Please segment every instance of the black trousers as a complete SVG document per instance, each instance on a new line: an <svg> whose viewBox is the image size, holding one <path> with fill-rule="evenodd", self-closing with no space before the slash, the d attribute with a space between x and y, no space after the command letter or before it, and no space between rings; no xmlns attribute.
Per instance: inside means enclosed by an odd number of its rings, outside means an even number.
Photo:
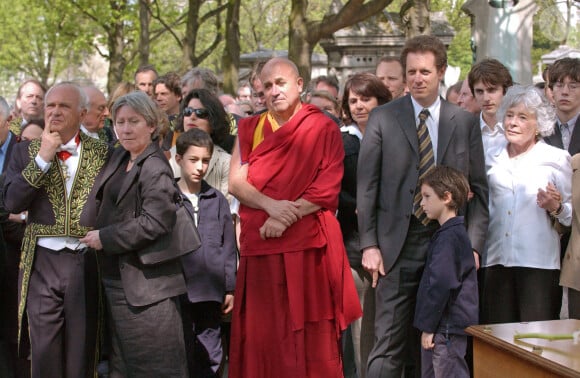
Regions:
<svg viewBox="0 0 580 378"><path fill-rule="evenodd" d="M29 324L31 348L31 369L33 378L92 377L95 367L96 332L97 328L98 285L97 268L94 251L86 253L76 253L67 249L56 251L37 246L34 263L30 278L26 305Z"/></svg>
<svg viewBox="0 0 580 378"><path fill-rule="evenodd" d="M499 265L486 267L483 305L484 317L489 324L529 321L554 320L559 318L562 291L559 285L560 270L555 270L519 267L506 267Z"/></svg>
<svg viewBox="0 0 580 378"><path fill-rule="evenodd" d="M571 288L568 288L568 296L569 318L572 319L580 319L580 291L575 290Z"/></svg>
<svg viewBox="0 0 580 378"><path fill-rule="evenodd" d="M375 337L375 344L369 355L367 374L367 378L383 378L387 377L400 378L404 369L408 353L413 355L415 373L420 373L420 333L412 327L414 317L417 292L426 259L430 238L438 227L437 222L431 222L426 228L413 216L405 242L398 258L391 270L385 276L379 279L376 290Z"/></svg>

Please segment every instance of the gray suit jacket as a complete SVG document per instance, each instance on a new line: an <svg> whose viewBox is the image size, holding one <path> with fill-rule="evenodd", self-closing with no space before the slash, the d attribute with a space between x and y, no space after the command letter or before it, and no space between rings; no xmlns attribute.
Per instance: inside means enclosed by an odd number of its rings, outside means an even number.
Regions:
<svg viewBox="0 0 580 378"><path fill-rule="evenodd" d="M361 249L372 246L378 246L382 254L384 267L387 272L391 269L398 257L403 246L408 230L412 214L413 200L418 180L419 152L416 125L411 97L408 95L376 108L371 112L359 154L357 180L357 206ZM487 230L489 214L488 207L488 189L480 127L478 119L471 114L442 99L438 132L437 160L436 164L453 167L464 173L468 179L474 196L469 202L467 207L460 212L465 215L468 232L473 248L478 252L482 251Z"/></svg>

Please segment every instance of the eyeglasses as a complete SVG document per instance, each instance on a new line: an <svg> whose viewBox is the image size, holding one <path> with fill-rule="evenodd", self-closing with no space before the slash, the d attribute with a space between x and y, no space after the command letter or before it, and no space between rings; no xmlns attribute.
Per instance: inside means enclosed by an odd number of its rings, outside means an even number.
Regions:
<svg viewBox="0 0 580 378"><path fill-rule="evenodd" d="M557 82L555 83L554 84L554 88L562 89L566 86L567 86L569 90L575 90L579 88L580 88L580 83L578 82L570 82L566 83L562 82Z"/></svg>
<svg viewBox="0 0 580 378"><path fill-rule="evenodd" d="M207 109L195 108L189 107L187 107L183 109L183 115L187 117L189 117L193 114L195 113L196 117L199 118L206 119L209 117L209 113Z"/></svg>

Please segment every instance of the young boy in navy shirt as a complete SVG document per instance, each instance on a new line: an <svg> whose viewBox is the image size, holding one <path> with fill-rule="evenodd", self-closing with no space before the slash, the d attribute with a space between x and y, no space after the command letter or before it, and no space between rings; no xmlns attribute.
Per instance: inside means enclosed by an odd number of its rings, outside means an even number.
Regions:
<svg viewBox="0 0 580 378"><path fill-rule="evenodd" d="M457 216L457 211L465 206L469 191L468 180L457 170L442 166L436 166L422 179L421 192L422 196L421 205L427 217L438 221L441 226L433 236L429 246L426 264L419 286L414 321L414 326L421 331L422 361L422 377L470 377L465 357L467 346L467 335L463 329L478 322L478 295L475 263L471 245L466 230L463 216Z"/></svg>
<svg viewBox="0 0 580 378"><path fill-rule="evenodd" d="M187 287L187 296L182 299L182 311L190 377L217 377L223 354L223 348L221 342L221 327L222 317L233 309L237 253L235 245L235 235L228 202L222 194L205 182L203 178L207 171L213 150L213 143L210 136L200 129L192 129L179 136L176 143L176 161L181 171L181 177L178 182L179 189L193 204L195 211L195 220L202 244L198 250L181 258Z"/></svg>

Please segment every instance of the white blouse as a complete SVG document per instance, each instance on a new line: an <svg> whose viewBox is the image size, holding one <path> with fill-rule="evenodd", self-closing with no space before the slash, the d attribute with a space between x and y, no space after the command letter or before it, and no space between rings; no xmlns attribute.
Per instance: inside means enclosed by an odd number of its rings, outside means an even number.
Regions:
<svg viewBox="0 0 580 378"><path fill-rule="evenodd" d="M490 198L490 219L487 243L487 254L484 266L502 265L508 267L523 267L547 269L560 269L560 247L559 236L547 211L539 207L536 202L539 188L544 189L551 181L561 194L563 209L557 218L562 225L570 226L572 214L571 197L571 158L568 152L548 145L540 140L528 151L510 160L506 146L489 152L486 164Z"/></svg>

